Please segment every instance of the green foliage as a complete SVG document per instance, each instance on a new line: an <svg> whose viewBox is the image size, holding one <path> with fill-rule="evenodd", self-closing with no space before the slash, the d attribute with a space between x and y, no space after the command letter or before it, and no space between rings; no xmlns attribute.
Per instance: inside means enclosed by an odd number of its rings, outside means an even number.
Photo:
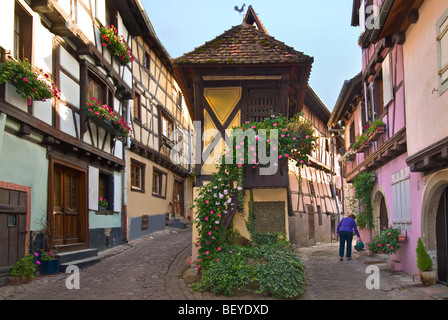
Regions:
<svg viewBox="0 0 448 320"><path fill-rule="evenodd" d="M362 144L363 144L365 140L366 142L367 136L364 134L360 134L362 135L359 135L356 139L355 143L351 146L352 150L358 150Z"/></svg>
<svg viewBox="0 0 448 320"><path fill-rule="evenodd" d="M283 247L283 248L280 247L275 250L272 245L264 247L261 262L254 265L259 286L258 292L260 293L269 294L276 298L295 298L302 294L306 285L306 280L304 272L304 265L292 249Z"/></svg>
<svg viewBox="0 0 448 320"><path fill-rule="evenodd" d="M44 101L53 97L59 99L60 90L56 88L54 83L50 80L50 75L31 65L28 60L21 61L10 59L4 63L0 63L0 84L9 83L13 85L16 88L16 92L31 105L32 100L39 100Z"/></svg>
<svg viewBox="0 0 448 320"><path fill-rule="evenodd" d="M213 292L215 294L223 294L227 296L233 296L242 290L249 291L254 290L258 293L284 299L295 298L304 292L306 284L306 280L304 272L304 265L299 258L289 246L285 246L283 241L267 244L261 246L243 247L227 247L220 256L219 260L210 264L208 268L203 271L201 281L193 285L193 289Z"/></svg>
<svg viewBox="0 0 448 320"><path fill-rule="evenodd" d="M385 127L386 125L386 123L379 119L375 119L372 123L372 125L366 130L365 134L367 137L373 132L374 132L377 127Z"/></svg>
<svg viewBox="0 0 448 320"><path fill-rule="evenodd" d="M221 254L219 260L212 263L203 271L201 281L193 286L196 290L210 291L215 294L223 294L227 296L231 296L235 294L235 292L243 288L254 280L254 268L247 263L248 256L245 249L241 248L240 250L236 249L231 250L227 250Z"/></svg>
<svg viewBox="0 0 448 320"><path fill-rule="evenodd" d="M384 228L380 233L380 234L375 237L372 242L367 244L370 252L375 253L381 253L392 254L396 252L400 247L398 240L401 233L400 228L388 227L390 228Z"/></svg>
<svg viewBox="0 0 448 320"><path fill-rule="evenodd" d="M360 229L364 229L366 228L373 229L373 210L371 202L371 194L373 189L374 183L371 179L371 171L364 171L356 176L353 180L354 198L358 200L360 207L359 211L357 215L357 222Z"/></svg>
<svg viewBox="0 0 448 320"><path fill-rule="evenodd" d="M416 252L417 256L417 266L419 270L423 272L426 271L431 270L433 266L433 262L426 249L420 237L419 238L417 244Z"/></svg>
<svg viewBox="0 0 448 320"><path fill-rule="evenodd" d="M25 277L33 279L36 271L37 267L36 263L32 260L34 260L34 256L31 254L27 256L18 261L14 266L12 266L10 273L11 276L20 277Z"/></svg>

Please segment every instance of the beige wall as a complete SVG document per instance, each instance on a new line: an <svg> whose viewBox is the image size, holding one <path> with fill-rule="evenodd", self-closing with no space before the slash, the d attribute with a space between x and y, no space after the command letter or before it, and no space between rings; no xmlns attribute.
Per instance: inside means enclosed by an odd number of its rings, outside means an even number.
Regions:
<svg viewBox="0 0 448 320"><path fill-rule="evenodd" d="M438 58L436 34L436 23L443 13L448 7L446 0L434 0L430 1L425 1L419 11L419 19L417 23L410 26L406 34L406 41L404 45L406 108L407 143L409 156L410 156L447 136L448 113L445 111L448 104L448 91L441 95L437 91L433 92L433 89L439 89L438 69Z"/></svg>
<svg viewBox="0 0 448 320"><path fill-rule="evenodd" d="M172 210L169 202L173 202L174 182L175 177L179 180L184 181L184 188L186 182L188 187L187 192L184 189L184 198L188 199L188 208L190 208L192 203L192 183L191 179L184 179L176 175L167 169L151 161L132 152L128 152L126 162L130 164L132 159L136 160L142 163L146 164L145 171L145 192L131 191L131 177L130 166L129 164L126 177L127 181L127 212L128 218L138 217L144 215L156 215L168 213ZM167 186L166 199L159 198L152 195L153 177L153 169L154 167L167 174Z"/></svg>

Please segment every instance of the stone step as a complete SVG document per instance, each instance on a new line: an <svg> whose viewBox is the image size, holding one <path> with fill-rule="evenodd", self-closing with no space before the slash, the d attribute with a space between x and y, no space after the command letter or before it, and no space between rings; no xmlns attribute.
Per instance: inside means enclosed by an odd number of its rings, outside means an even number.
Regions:
<svg viewBox="0 0 448 320"><path fill-rule="evenodd" d="M191 226L191 222L186 219L182 218L174 218L169 224L168 226L173 228L177 228L184 229Z"/></svg>
<svg viewBox="0 0 448 320"><path fill-rule="evenodd" d="M60 264L60 270L61 272L65 272L68 266L69 267L71 265L75 265L79 268L81 269L95 264L101 261L101 258L97 256L93 256L95 257L88 257L88 258L71 261Z"/></svg>
<svg viewBox="0 0 448 320"><path fill-rule="evenodd" d="M58 253L59 260L61 264L72 261L85 259L86 258L94 257L98 255L98 250L96 249L83 249L81 250L72 251L68 252Z"/></svg>
<svg viewBox="0 0 448 320"><path fill-rule="evenodd" d="M101 259L98 255L98 249L85 249L69 252L65 252L58 254L59 259L60 263L60 271L65 273L66 268L70 265L75 265L79 268L83 268L92 265L101 261Z"/></svg>
<svg viewBox="0 0 448 320"><path fill-rule="evenodd" d="M12 268L6 267L2 267L4 268L0 268L0 287L8 285L9 281L9 273L11 269Z"/></svg>

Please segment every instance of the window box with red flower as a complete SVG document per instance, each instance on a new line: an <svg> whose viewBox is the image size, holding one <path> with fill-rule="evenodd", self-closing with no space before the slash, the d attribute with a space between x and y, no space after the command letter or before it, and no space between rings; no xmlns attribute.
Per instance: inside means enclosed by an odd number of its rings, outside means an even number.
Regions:
<svg viewBox="0 0 448 320"><path fill-rule="evenodd" d="M129 63L134 61L134 58L130 49L127 44L122 35L117 35L117 29L113 25L109 26L100 28L102 46L109 48L112 53L117 59L121 65L125 65Z"/></svg>
<svg viewBox="0 0 448 320"><path fill-rule="evenodd" d="M93 97L87 104L87 117L93 122L102 127L113 135L117 136L130 137L132 130L127 122L125 122L122 117L109 106L101 103L101 101Z"/></svg>
<svg viewBox="0 0 448 320"><path fill-rule="evenodd" d="M28 60L20 61L10 57L6 62L0 63L0 85L6 84L10 84L16 88L16 91L19 96L27 101L28 105L31 105L33 100L38 101L44 101L53 98L60 99L60 91L51 80L50 75L32 65Z"/></svg>
<svg viewBox="0 0 448 320"><path fill-rule="evenodd" d="M368 140L372 142L377 140L386 130L386 123L378 119L374 121L373 122L371 126L366 132L367 136L368 136Z"/></svg>

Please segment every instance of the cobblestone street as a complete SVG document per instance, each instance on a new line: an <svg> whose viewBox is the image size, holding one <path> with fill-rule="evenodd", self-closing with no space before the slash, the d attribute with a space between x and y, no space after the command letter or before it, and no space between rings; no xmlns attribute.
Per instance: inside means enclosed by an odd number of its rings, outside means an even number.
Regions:
<svg viewBox="0 0 448 320"><path fill-rule="evenodd" d="M30 283L24 285L0 287L0 299L9 300L262 300L271 298L261 296L217 297L209 293L193 292L179 275L187 263L191 250L191 229L166 229L127 244L110 249L100 253L103 258L101 262L80 271L80 289L66 289L66 280L68 273L50 277L38 277ZM414 281L411 277L400 272L394 272L381 268L380 275L380 289L367 289L365 284L367 277L365 260L368 258L366 254L354 252L352 261L339 261L337 254L338 246L334 244L323 244L296 250L306 265L307 291L297 300L423 300L444 299L448 297L448 290L446 286L438 285L425 288L420 286L418 280Z"/></svg>

